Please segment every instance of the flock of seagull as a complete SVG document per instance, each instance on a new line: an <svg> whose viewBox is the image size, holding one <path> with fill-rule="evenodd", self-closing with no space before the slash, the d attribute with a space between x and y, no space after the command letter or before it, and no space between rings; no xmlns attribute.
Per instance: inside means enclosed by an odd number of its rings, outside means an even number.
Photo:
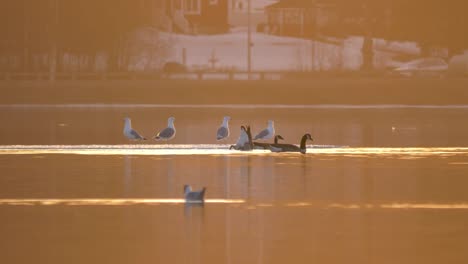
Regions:
<svg viewBox="0 0 468 264"><path fill-rule="evenodd" d="M154 138L156 140L163 140L165 141L173 139L175 136L176 132L174 124L175 118L173 117L169 117L168 120L168 126L157 134ZM127 117L127 118L124 119L124 127L123 132L124 136L130 140L134 140L138 141L143 140L147 140L146 138L141 135L135 130L132 127L131 123L131 119Z"/></svg>
<svg viewBox="0 0 468 264"><path fill-rule="evenodd" d="M240 135L236 143L228 148L243 151L250 151L254 149L265 149L274 152L299 152L305 155L306 151L306 144L307 140L313 140L309 133L304 134L301 139L299 146L292 144L281 144L277 141L285 139L280 135L275 135L274 121L270 120L269 119L267 127L259 132L252 138L250 126L246 126L242 125ZM198 191L193 191L190 185L184 185L184 198L187 203L203 203L206 189L205 187ZM174 125L175 117L168 117L168 126L154 136L154 139L158 141L167 141L173 139L177 133ZM124 120L124 126L123 133L126 138L130 140L148 140L132 128L131 119L127 117ZM216 140L220 141L228 138L230 134L229 123L232 117L225 116L220 127L218 129L216 135ZM268 140L274 138L274 143L257 142L253 140Z"/></svg>
<svg viewBox="0 0 468 264"><path fill-rule="evenodd" d="M235 144L231 145L229 149L233 149L243 151L250 151L256 149L262 149L269 150L272 152L299 152L305 155L306 151L306 144L307 140L313 140L309 133L304 134L301 139L299 146L292 144L277 143L280 140L285 140L281 135L275 135L274 121L269 119L267 127L259 132L252 138L250 126L241 126L240 136ZM158 141L168 141L174 138L176 134L176 130L174 125L175 117L168 117L168 126L155 135L154 139ZM131 119L127 117L123 120L125 121L124 126L123 133L126 138L130 140L134 140L138 141L147 139L141 135L135 130L132 128ZM226 139L230 136L229 122L232 117L225 116L220 127L218 129L216 135L216 140L221 141ZM274 139L274 143L258 142L254 140L264 140Z"/></svg>

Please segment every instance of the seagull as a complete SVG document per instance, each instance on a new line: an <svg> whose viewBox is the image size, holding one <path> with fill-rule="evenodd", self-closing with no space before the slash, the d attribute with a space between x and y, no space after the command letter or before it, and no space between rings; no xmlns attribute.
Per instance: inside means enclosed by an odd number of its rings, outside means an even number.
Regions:
<svg viewBox="0 0 468 264"><path fill-rule="evenodd" d="M233 149L232 148L236 149L240 149L244 144L248 142L248 137L245 126L241 126L241 131L238 139L235 145L231 145L229 149Z"/></svg>
<svg viewBox="0 0 468 264"><path fill-rule="evenodd" d="M273 137L275 133L274 124L273 120L269 120L268 123L268 127L259 132L254 138L253 140L257 140L257 139L261 140L265 140L273 138Z"/></svg>
<svg viewBox="0 0 468 264"><path fill-rule="evenodd" d="M161 140L167 141L172 139L175 137L176 131L174 124L175 117L169 117L168 120L168 127L167 127L157 134L154 138L154 139L158 141Z"/></svg>
<svg viewBox="0 0 468 264"><path fill-rule="evenodd" d="M228 137L229 137L230 134L229 127L228 123L231 118L232 117L226 116L225 116L223 120L223 121L222 125L218 128L217 133L217 141L222 140Z"/></svg>
<svg viewBox="0 0 468 264"><path fill-rule="evenodd" d="M247 130L244 126L241 126L241 132L238 140L235 145L231 145L229 149L242 150L252 150L253 148L252 138L250 128L250 126L247 126Z"/></svg>
<svg viewBox="0 0 468 264"><path fill-rule="evenodd" d="M303 154L306 154L306 141L309 140L313 141L312 136L308 133L302 136L300 143L300 147L297 146L292 144L271 144L270 147L271 152L299 152Z"/></svg>
<svg viewBox="0 0 468 264"><path fill-rule="evenodd" d="M189 185L184 185L184 197L186 202L204 202L204 196L206 189L206 187L203 187L202 190L198 191L192 191L191 186Z"/></svg>
<svg viewBox="0 0 468 264"><path fill-rule="evenodd" d="M147 140L136 131L131 127L131 119L127 117L128 118L124 118L125 123L123 131L124 136L129 139L132 140Z"/></svg>

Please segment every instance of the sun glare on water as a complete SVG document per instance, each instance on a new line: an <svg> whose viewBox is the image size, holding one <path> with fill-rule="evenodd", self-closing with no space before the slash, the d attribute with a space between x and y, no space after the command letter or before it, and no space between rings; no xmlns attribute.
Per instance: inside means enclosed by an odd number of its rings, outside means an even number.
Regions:
<svg viewBox="0 0 468 264"><path fill-rule="evenodd" d="M0 146L0 155L54 154L100 155L238 155L253 154L262 155L266 154L275 155L279 155L266 150L242 151L229 150L229 145L202 144L198 145L180 145L175 144L171 145L75 145L8 145ZM361 155L368 156L390 156L394 155L409 156L436 156L468 154L468 148L464 147L457 147L401 148L356 148L344 146L318 145L309 145L307 148L307 154L334 155L344 155L357 156Z"/></svg>

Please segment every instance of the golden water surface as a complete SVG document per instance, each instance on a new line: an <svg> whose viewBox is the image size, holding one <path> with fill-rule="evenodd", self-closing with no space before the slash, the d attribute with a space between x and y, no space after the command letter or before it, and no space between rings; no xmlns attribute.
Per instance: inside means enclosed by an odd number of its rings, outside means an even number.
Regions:
<svg viewBox="0 0 468 264"><path fill-rule="evenodd" d="M3 107L0 120L5 125L0 133L0 263L360 263L466 263L468 238L468 141L465 137L468 127L463 122L468 111L463 109L305 109L262 110L240 109L191 109L78 108ZM237 126L249 121L256 131L271 117L276 119L276 130L292 143L306 131L311 132L314 139L308 147L307 154L229 151L226 147L238 138ZM175 141L163 144L153 141L133 144L122 137L123 118L126 114L132 117L134 127L148 136L166 123L166 116L175 115L178 134ZM233 116L231 138L218 144L212 137L225 112ZM191 184L194 189L207 188L205 204L185 204L182 193L184 184Z"/></svg>

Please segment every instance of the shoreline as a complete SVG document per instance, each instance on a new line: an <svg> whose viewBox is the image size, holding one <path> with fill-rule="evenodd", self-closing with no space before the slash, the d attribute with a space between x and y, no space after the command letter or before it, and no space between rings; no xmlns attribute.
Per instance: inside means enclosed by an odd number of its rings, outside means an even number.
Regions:
<svg viewBox="0 0 468 264"><path fill-rule="evenodd" d="M0 81L0 90L2 94L0 101L0 105L43 104L100 104L183 105L293 105L302 106L325 105L445 105L468 105L468 78L373 78L326 78L287 80L235 81L217 80L183 80L85 81L57 81L53 83L46 81Z"/></svg>

